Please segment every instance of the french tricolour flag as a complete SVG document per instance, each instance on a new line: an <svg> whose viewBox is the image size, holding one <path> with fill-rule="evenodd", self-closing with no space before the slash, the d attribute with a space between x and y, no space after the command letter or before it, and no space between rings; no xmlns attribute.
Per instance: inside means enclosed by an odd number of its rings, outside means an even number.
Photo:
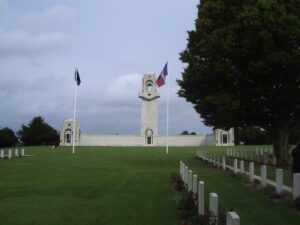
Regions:
<svg viewBox="0 0 300 225"><path fill-rule="evenodd" d="M166 63L156 82L158 86L159 87L163 86L165 84L166 76L168 75L168 71L167 66L168 63Z"/></svg>

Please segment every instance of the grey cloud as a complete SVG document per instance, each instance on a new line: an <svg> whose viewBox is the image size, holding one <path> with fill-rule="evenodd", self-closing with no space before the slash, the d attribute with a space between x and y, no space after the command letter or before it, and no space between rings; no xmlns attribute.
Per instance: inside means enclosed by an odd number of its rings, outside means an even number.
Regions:
<svg viewBox="0 0 300 225"><path fill-rule="evenodd" d="M16 31L6 31L0 30L0 57L11 56L38 56L50 52L56 51L64 48L68 46L68 37L61 33L55 33L45 34L47 33L35 35L22 30Z"/></svg>

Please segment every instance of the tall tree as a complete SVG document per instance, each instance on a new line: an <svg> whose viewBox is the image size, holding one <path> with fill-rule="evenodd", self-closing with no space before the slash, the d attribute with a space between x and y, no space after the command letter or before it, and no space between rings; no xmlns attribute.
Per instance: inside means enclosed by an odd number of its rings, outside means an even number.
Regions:
<svg viewBox="0 0 300 225"><path fill-rule="evenodd" d="M26 127L26 125L22 125L20 130L18 132L18 136L19 134L21 140L24 144L28 146L29 145L33 146L38 145L51 145L56 144L59 140L59 136L57 131L45 122L43 118L40 116L36 117L34 117L29 123Z"/></svg>
<svg viewBox="0 0 300 225"><path fill-rule="evenodd" d="M270 144L270 142L267 134L266 131L258 127L253 126L249 126L249 127L236 128L234 129L235 135L235 144L240 144L242 143L246 145L255 145Z"/></svg>
<svg viewBox="0 0 300 225"><path fill-rule="evenodd" d="M10 147L14 145L18 142L16 135L14 131L7 127L3 127L5 128L0 129L0 147Z"/></svg>
<svg viewBox="0 0 300 225"><path fill-rule="evenodd" d="M266 130L271 137L278 163L287 164L289 160L288 151L289 137L292 132L300 127L300 6L300 0L243 0L239 1L229 0L202 0L198 6L198 17L195 24L195 30L187 32L189 36L187 47L181 54L180 59L188 66L184 69L182 80L177 80L180 87L178 94L193 104L196 110L204 120L205 124L217 128L222 128L252 126L257 126Z"/></svg>

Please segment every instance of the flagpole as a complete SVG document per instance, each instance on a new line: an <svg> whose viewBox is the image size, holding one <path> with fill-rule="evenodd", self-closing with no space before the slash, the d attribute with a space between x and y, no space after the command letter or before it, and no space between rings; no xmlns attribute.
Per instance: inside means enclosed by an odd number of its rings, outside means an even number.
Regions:
<svg viewBox="0 0 300 225"><path fill-rule="evenodd" d="M169 144L169 76L167 76L167 134L166 149L166 154L168 154L169 150L168 152Z"/></svg>
<svg viewBox="0 0 300 225"><path fill-rule="evenodd" d="M73 141L72 152L74 156L75 153L75 144L76 132L75 128L76 129L75 125L76 117L76 110L77 94L77 84L78 83L74 82L75 87L74 88L74 108L73 123L73 134L72 143ZM76 69L77 71L77 68Z"/></svg>

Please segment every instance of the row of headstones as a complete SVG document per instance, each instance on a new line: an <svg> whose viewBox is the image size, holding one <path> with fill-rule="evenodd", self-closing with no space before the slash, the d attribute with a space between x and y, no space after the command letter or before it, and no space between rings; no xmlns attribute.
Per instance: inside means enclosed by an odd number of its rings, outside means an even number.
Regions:
<svg viewBox="0 0 300 225"><path fill-rule="evenodd" d="M238 166L238 160L236 159L233 160L233 166L227 166L226 163L226 157L222 155L222 165L220 165L219 158L219 157L214 154L209 154L205 152L198 152L197 154L198 158L203 159L201 160L207 161L219 167L222 166L223 170L227 168L232 169L235 174L239 172L242 174L248 174L250 183L254 181L254 162L249 162L249 172L245 171L244 166L244 161L242 160L239 161L239 169ZM277 170L276 168L276 179L275 183L271 181L272 182L268 182L267 177L267 166L265 165L261 165L261 173L259 177L261 184L262 187L266 187L267 183L273 186L275 186L276 191L278 194L282 193L284 189L283 180L283 170L278 168ZM295 199L300 196L300 173L294 173L293 176L293 187L291 188L285 188L286 191L288 191L292 192L293 196L294 200ZM218 158L218 160L215 159Z"/></svg>
<svg viewBox="0 0 300 225"><path fill-rule="evenodd" d="M193 175L193 173L181 160L180 162L180 175L186 187L189 192L193 192L194 195L198 195L197 203L198 207L198 213L201 217L205 215L205 198L204 185L205 185L204 181L198 181L197 175ZM215 224L218 224L219 205L218 201L219 202L217 193L209 193L209 210L211 214L210 217L211 215L210 221L212 220L216 222ZM233 212L227 212L226 217L226 225L239 225L240 223L240 219L237 213L232 211Z"/></svg>
<svg viewBox="0 0 300 225"><path fill-rule="evenodd" d="M251 161L255 161L259 163L269 164L274 165L276 165L276 158L274 154L272 149L270 149L264 148L266 149L260 148L256 148L256 152L240 151L237 149L231 148L227 148L226 155L230 157L242 159Z"/></svg>
<svg viewBox="0 0 300 225"><path fill-rule="evenodd" d="M9 159L13 158L24 157L25 155L25 151L24 149L20 149L21 150L19 155L19 149L16 149L13 151L12 149L8 149L7 152L7 154L5 154L5 150L0 150L0 159L5 159L5 158Z"/></svg>

